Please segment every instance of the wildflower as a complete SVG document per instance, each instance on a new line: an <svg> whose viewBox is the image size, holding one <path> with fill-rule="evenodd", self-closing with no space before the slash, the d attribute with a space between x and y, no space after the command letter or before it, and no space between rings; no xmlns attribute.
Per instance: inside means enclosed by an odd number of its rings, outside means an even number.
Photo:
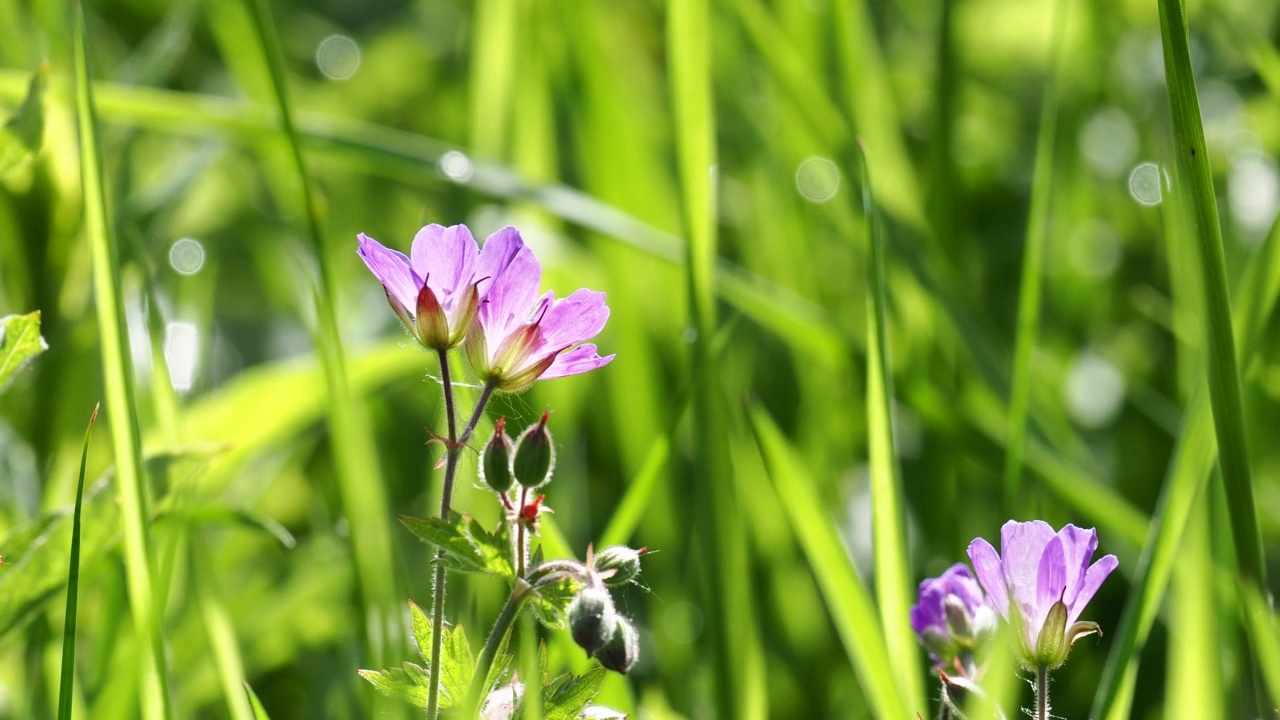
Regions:
<svg viewBox="0 0 1280 720"><path fill-rule="evenodd" d="M596 344L584 343L602 330L609 316L603 293L581 289L558 301L551 290L538 297L541 274L541 265L514 228L508 227L494 233L486 241L475 273L483 300L478 311L478 323L464 345L473 371L483 380L506 392L519 391L538 379L550 379L586 372L609 363L614 356L599 357Z"/></svg>
<svg viewBox="0 0 1280 720"><path fill-rule="evenodd" d="M468 228L458 225L446 228L435 223L418 230L411 248L411 258L384 246L361 232L358 236L358 252L368 268L384 286L389 303L409 332L425 347L440 350L449 349L462 343L474 323L481 299L478 280L475 273L478 264L482 264L481 254Z"/></svg>
<svg viewBox="0 0 1280 720"><path fill-rule="evenodd" d="M509 720L515 717L523 699L525 689L525 685L519 681L518 673L514 673L512 679L509 683L500 686L489 693L483 702L480 714L480 720Z"/></svg>
<svg viewBox="0 0 1280 720"><path fill-rule="evenodd" d="M965 565L958 562L946 570L941 576L924 580L919 586L918 601L910 610L910 621L922 645L928 649L937 668L961 659L960 668L964 669L972 663L972 654L989 639L996 629L997 617L991 601Z"/></svg>
<svg viewBox="0 0 1280 720"><path fill-rule="evenodd" d="M968 552L978 579L1004 617L1013 625L1021 661L1029 667L1053 669L1064 661L1071 645L1079 638L1100 631L1097 623L1077 621L1082 611L1119 562L1114 555L1108 555L1089 565L1098 543L1096 529L1080 529L1070 523L1057 533L1044 521L1018 522L1011 520L1002 527L1000 555L984 538L971 541Z"/></svg>

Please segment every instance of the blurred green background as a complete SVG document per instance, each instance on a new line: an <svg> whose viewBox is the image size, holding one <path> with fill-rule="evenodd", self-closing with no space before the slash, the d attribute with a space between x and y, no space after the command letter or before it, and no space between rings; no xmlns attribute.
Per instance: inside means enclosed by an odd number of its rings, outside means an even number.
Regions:
<svg viewBox="0 0 1280 720"><path fill-rule="evenodd" d="M606 368L496 399L478 437L502 414L521 427L549 408L559 451L548 551L582 556L591 541L648 546L643 581L618 599L642 629L643 659L629 677L611 676L599 701L650 718L854 718L874 716L835 619L842 599L822 589L832 572L802 538L804 522L836 531L864 582L874 585L867 400L868 251L853 143L863 138L887 244L888 344L910 584L940 572L1011 517L1099 528L1100 550L1122 560L1086 613L1104 633L1077 646L1054 684L1057 716L1088 716L1177 443L1212 445L1212 429L1183 430L1193 390L1205 383L1199 305L1180 290L1196 279L1185 212L1168 196L1173 147L1155 3L1064 0L1065 25L1049 0L715 0L697 44L672 45L669 7L651 0L360 1L95 0L84 6L111 210L150 494L152 570L175 718L244 717L236 680L248 680L273 718L408 717L354 674L411 658L406 599L430 605L429 550L393 520L396 514L427 515L438 502L440 474L425 429L443 426L435 358L413 346L354 250L357 231L405 251L420 225L468 223L478 238L513 223L544 262L545 284L563 295L583 285L606 292L613 316L597 343L618 358ZM0 718L52 718L57 699L70 507L85 424L105 390L76 132L69 5L0 0L0 118L14 114L41 62L50 66L41 151L0 177L0 316L39 310L47 346L0 396L0 584ZM1280 548L1280 381L1275 220L1280 197L1280 7L1268 0L1200 0L1190 3L1191 45L1236 307L1254 313L1237 326L1249 456L1264 547L1273 559ZM1226 503L1216 480L1193 503L1169 581L1149 602L1158 615L1138 668L1130 717L1253 717L1267 665L1249 659ZM138 718L142 648L129 608L122 515L110 479L86 492L76 716ZM712 106L715 328L709 339L692 318L686 255L691 193L678 168L689 127L673 107L672 77L697 70L695 47L707 48ZM1019 299L1033 195L1043 203L1040 315L1029 360L1026 453L1013 503L1004 479ZM505 598L500 582L458 577L447 607L478 645ZM319 239L312 237L269 68L277 50L315 204ZM496 521L490 497L474 488L474 455L464 455L457 507ZM110 475L113 449L102 417L90 448L89 480ZM554 668L590 667L564 633L547 633ZM819 510L798 521L785 510L787 482L803 482ZM350 402L331 399L324 362L346 379ZM1037 137L1049 137L1050 173L1035 177ZM911 660L927 697L937 696L921 650ZM761 451L775 425L789 459ZM274 19L265 45L255 9ZM1055 79L1056 111L1041 110ZM711 372L693 372L700 347Z"/></svg>

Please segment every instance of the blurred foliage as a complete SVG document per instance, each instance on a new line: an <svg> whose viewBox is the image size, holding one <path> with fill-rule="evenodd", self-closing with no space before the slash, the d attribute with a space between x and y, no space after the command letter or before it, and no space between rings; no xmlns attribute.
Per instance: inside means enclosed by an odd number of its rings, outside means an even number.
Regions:
<svg viewBox="0 0 1280 720"><path fill-rule="evenodd" d="M468 223L479 238L510 222L534 245L558 294L585 286L606 291L613 316L598 344L619 357L607 368L496 399L489 414L527 423L551 408L559 452L543 543L550 557L606 540L650 547L641 581L617 597L642 630L642 660L629 676L607 675L597 702L660 717L715 717L718 695L706 630L721 613L701 592L707 568L698 446L689 426L691 321L684 258L684 224L663 3L566 0L271 1L299 136L320 213L320 247L308 235L264 57L243 4L208 0L94 0L86 5L108 189L117 233L140 421L157 516L152 541L176 718L252 717L245 680L273 719L372 716L379 695L355 670L379 665L350 531L358 526L340 488L326 387L315 349L317 253L325 253L350 386L366 414L387 496L382 518L425 515L437 504L440 474L424 429L443 425L434 358L412 346L354 251L357 231L404 250L422 223ZM1192 259L1168 182L1173 148L1154 3L1067 0L1055 137L1021 504L1006 508L1002 483L1019 290L1042 98L1052 63L1050 0L720 0L709 3L718 248L712 390L729 456L723 480L742 559L723 601L749 609L742 637L762 663L748 706L773 717L872 717L872 698L851 660L855 617L833 588L874 586L866 401L868 257L852 143L863 137L884 219L889 373L913 581L941 571L1011 516L1098 527L1102 548L1122 561L1086 614L1105 635L1077 648L1055 678L1055 713L1086 717L1178 442L1211 442L1212 424L1182 423L1205 376L1199 309L1178 290ZM85 418L104 393L79 174L67 4L0 2L0 119L34 114L27 89L48 75L39 152L0 175L0 316L38 311L47 347L0 394L0 719L54 716L69 524ZM1265 0L1203 0L1189 4L1193 62L1222 217L1228 281L1249 313L1240 361L1248 448L1266 557L1280 557L1280 333L1275 316L1274 221L1280 196L1280 8ZM1177 715L1190 673L1218 672L1207 705L1219 717L1247 716L1264 676L1275 682L1274 637L1256 676L1242 627L1276 628L1237 586L1225 497L1217 479L1200 492L1152 635L1141 652L1132 717ZM114 486L98 485L85 496L76 711L82 718L137 718L139 649L129 608ZM502 583L457 574L448 611L476 645L505 600ZM429 548L393 523L394 592L429 604ZM545 632L552 674L592 668L563 632ZM454 504L487 524L497 519L483 494L464 483ZM110 474L109 432L98 431L89 450L89 477ZM399 604L403 635L385 655L413 658L408 605ZM827 574L842 548L859 573ZM464 454L462 478L475 478L474 456Z"/></svg>

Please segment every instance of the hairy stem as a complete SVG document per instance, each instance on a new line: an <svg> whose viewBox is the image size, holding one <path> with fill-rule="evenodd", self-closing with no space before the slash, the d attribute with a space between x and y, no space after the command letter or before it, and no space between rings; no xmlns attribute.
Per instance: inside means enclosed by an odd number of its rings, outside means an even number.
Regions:
<svg viewBox="0 0 1280 720"><path fill-rule="evenodd" d="M519 613L520 607L531 590L531 586L521 578L517 578L512 593L495 623L478 658L468 695L468 705L472 710L470 717L477 717L485 694L488 690L488 677L498 649Z"/></svg>
<svg viewBox="0 0 1280 720"><path fill-rule="evenodd" d="M442 391L446 409L448 436L446 448L446 464L441 503L440 518L448 519L451 509L451 502L458 457L462 448L470 438L495 388L493 383L486 384L462 435L458 436L453 388L451 380L447 350L441 349L438 353L441 370ZM444 550L437 553L433 587L432 640L427 705L427 720L435 720L438 716L439 684L439 671L444 619L444 604L446 585L446 572L443 562Z"/></svg>
<svg viewBox="0 0 1280 720"><path fill-rule="evenodd" d="M1041 665L1037 667L1036 683L1035 685L1036 707L1035 716L1036 720L1049 720L1050 716L1048 667Z"/></svg>
<svg viewBox="0 0 1280 720"><path fill-rule="evenodd" d="M517 539L516 550L517 578L524 578L526 571L526 561L527 555L525 525L523 518L517 515ZM520 498L519 511L522 512L527 502L528 492L528 488L522 488Z"/></svg>

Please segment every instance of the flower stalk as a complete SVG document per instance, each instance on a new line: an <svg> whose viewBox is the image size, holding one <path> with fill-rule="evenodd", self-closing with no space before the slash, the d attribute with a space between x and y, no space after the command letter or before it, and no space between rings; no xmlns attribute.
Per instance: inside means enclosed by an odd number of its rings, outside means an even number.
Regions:
<svg viewBox="0 0 1280 720"><path fill-rule="evenodd" d="M1047 665L1042 664L1037 666L1036 671L1035 691L1036 699L1036 720L1049 720L1050 716L1049 689L1049 669Z"/></svg>
<svg viewBox="0 0 1280 720"><path fill-rule="evenodd" d="M468 693L467 707L471 708L470 717L478 717L479 710L487 689L487 681L492 665L503 639L509 631L524 601L532 590L531 585L518 577L511 594L494 624L478 659Z"/></svg>

